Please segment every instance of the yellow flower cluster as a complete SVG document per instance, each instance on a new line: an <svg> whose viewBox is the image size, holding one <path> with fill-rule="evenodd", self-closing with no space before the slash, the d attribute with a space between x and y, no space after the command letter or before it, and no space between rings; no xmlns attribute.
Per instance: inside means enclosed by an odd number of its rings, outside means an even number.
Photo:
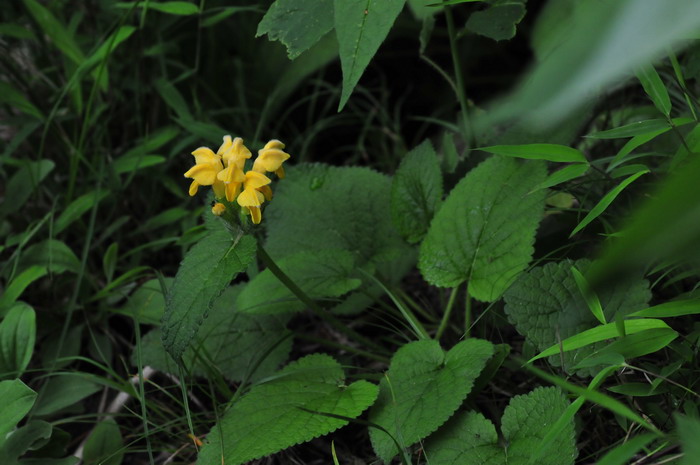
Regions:
<svg viewBox="0 0 700 465"><path fill-rule="evenodd" d="M201 147L192 152L196 164L183 175L193 180L189 189L189 195L194 196L201 185L211 185L217 199L225 199L229 202L236 201L251 217L253 223L259 224L262 218L261 209L262 204L272 199L272 191L269 185L272 181L263 173L270 172L275 172L279 178L283 178L285 173L281 164L291 156L283 150L285 145L277 140L271 140L259 151L251 170L244 172L246 160L252 157L250 150L243 144L243 140L239 137L232 139L229 134L223 137L223 143L216 153L206 147ZM213 209L214 213L220 216L225 210L225 206L218 202Z"/></svg>

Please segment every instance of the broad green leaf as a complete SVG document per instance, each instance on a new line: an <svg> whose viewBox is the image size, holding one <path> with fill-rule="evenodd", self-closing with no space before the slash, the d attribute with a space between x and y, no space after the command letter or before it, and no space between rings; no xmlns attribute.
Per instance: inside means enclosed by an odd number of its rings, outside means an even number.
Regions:
<svg viewBox="0 0 700 465"><path fill-rule="evenodd" d="M473 338L459 343L446 353L437 341L431 340L414 341L403 346L394 354L388 371L380 383L378 399L370 411L369 420L383 427L396 438L403 447L407 447L428 436L440 427L456 410L470 391L474 382L494 352L494 346L487 341ZM387 464L399 452L390 436L385 432L372 427L370 434L372 445L377 455Z"/></svg>
<svg viewBox="0 0 700 465"><path fill-rule="evenodd" d="M5 374L10 374L14 377L19 377L24 371L28 365L34 349L34 345L36 337L36 315L34 310L30 307L24 304L20 304L12 307L0 323L0 378Z"/></svg>
<svg viewBox="0 0 700 465"><path fill-rule="evenodd" d="M605 454L601 459L596 462L596 465L625 465L630 463L644 447L657 437L652 434L648 433L633 437Z"/></svg>
<svg viewBox="0 0 700 465"><path fill-rule="evenodd" d="M694 298L696 299L691 299L668 302L631 313L628 317L660 318L664 318L696 314L700 313L700 298Z"/></svg>
<svg viewBox="0 0 700 465"><path fill-rule="evenodd" d="M85 58L84 54L78 46L74 38L66 27L45 7L35 0L23 0L26 7L34 19L45 33L62 53L77 65L81 64Z"/></svg>
<svg viewBox="0 0 700 465"><path fill-rule="evenodd" d="M589 309L595 318L602 324L606 324L607 322L598 296L591 290L586 279L576 267L572 265L571 271L578 288L584 298Z"/></svg>
<svg viewBox="0 0 700 465"><path fill-rule="evenodd" d="M419 266L424 278L432 284L443 287L454 287L467 280L470 294L481 301L494 301L504 292L514 279L529 264L533 251L534 236L544 209L545 191L529 192L544 179L546 173L544 163L536 161L524 162L506 157L492 157L475 168L464 177L451 192L434 218L427 235L421 246Z"/></svg>
<svg viewBox="0 0 700 465"><path fill-rule="evenodd" d="M4 465L22 465L29 462L24 460L20 462L18 459L28 451L33 450L37 450L47 443L52 434L52 424L41 420L32 420L11 433L5 440L4 444L0 444L0 462Z"/></svg>
<svg viewBox="0 0 700 465"><path fill-rule="evenodd" d="M59 216L54 225L54 234L58 234L64 230L85 213L91 209L93 205L100 202L109 195L109 191L91 191L72 201Z"/></svg>
<svg viewBox="0 0 700 465"><path fill-rule="evenodd" d="M276 264L312 299L338 297L360 286L361 280L353 276L355 269L355 260L353 254L344 250L324 250L315 252L306 251L287 256ZM302 310L307 307L285 286L278 279L270 270L266 269L253 278L245 287L236 300L236 307L239 312L259 314L288 313Z"/></svg>
<svg viewBox="0 0 700 465"><path fill-rule="evenodd" d="M38 279L46 275L49 272L45 266L37 266L35 265L28 268L13 278L0 296L0 317L5 315L14 302L18 299L29 285Z"/></svg>
<svg viewBox="0 0 700 465"><path fill-rule="evenodd" d="M506 408L501 421L501 429L505 442L500 441L494 425L480 413L473 411L457 414L442 428L435 434L429 438L425 446L426 457L433 463L443 465L526 465L536 446L545 436L554 423L564 412L569 404L562 392L555 388L538 388L528 394L513 397ZM556 440L551 443L537 461L537 465L573 465L578 452L576 448L574 422L571 420L562 426L563 430Z"/></svg>
<svg viewBox="0 0 700 465"><path fill-rule="evenodd" d="M122 461L125 451L119 426L113 419L109 418L97 423L84 445L83 462L86 465L120 465Z"/></svg>
<svg viewBox="0 0 700 465"><path fill-rule="evenodd" d="M256 37L267 34L270 40L278 40L286 46L289 59L293 60L317 42L334 27L334 11L333 0L276 0L270 7L258 25Z"/></svg>
<svg viewBox="0 0 700 465"><path fill-rule="evenodd" d="M643 175L650 172L647 168L628 177L605 195L581 221L570 234L569 237L573 236L584 228L604 212L621 192L630 184Z"/></svg>
<svg viewBox="0 0 700 465"><path fill-rule="evenodd" d="M55 165L53 161L49 160L40 160L38 161L27 161L10 179L5 188L5 199L12 199L12 202L6 201L0 204L0 217L14 212L22 208L33 192L53 169Z"/></svg>
<svg viewBox="0 0 700 465"><path fill-rule="evenodd" d="M352 252L356 257L358 268L371 264L381 267L411 251L393 226L390 215L390 178L367 168L353 167L335 167L319 164L311 164L289 168L287 177L276 186L274 199L264 213L268 234L266 248L272 257L278 260L294 252L340 249Z"/></svg>
<svg viewBox="0 0 700 465"><path fill-rule="evenodd" d="M588 163L586 157L578 150L574 148L562 145L552 144L529 144L525 145L501 145L477 148L480 150L495 154L526 159L543 160L555 162L584 163Z"/></svg>
<svg viewBox="0 0 700 465"><path fill-rule="evenodd" d="M39 416L44 416L53 414L62 409L70 406L82 401L89 396L99 391L103 387L94 382L79 376L69 375L57 375L48 380L47 385L44 389L42 397L40 398L32 411L32 415Z"/></svg>
<svg viewBox="0 0 700 465"><path fill-rule="evenodd" d="M543 351L539 354L528 361L530 363L535 360L587 346L591 345L597 342L615 338L619 335L618 330L615 323L608 323L581 332L568 338L564 339L559 343L551 346ZM638 319L625 321L625 330L627 335L632 335L639 332L655 329L667 329L668 325L661 320L655 319Z"/></svg>
<svg viewBox="0 0 700 465"><path fill-rule="evenodd" d="M166 161L166 158L160 155L138 155L134 156L123 156L117 159L112 163L111 167L117 175L135 171L162 163Z"/></svg>
<svg viewBox="0 0 700 465"><path fill-rule="evenodd" d="M552 173L541 183L536 186L532 191L543 189L555 186L576 178L580 177L587 173L590 167L588 164L576 163L567 166Z"/></svg>
<svg viewBox="0 0 700 465"><path fill-rule="evenodd" d="M279 372L277 377L265 383L254 386L249 392L231 406L207 436L207 441L200 452L197 463L201 465L219 464L224 462L228 465L239 465L331 432L347 424L347 420L323 415L330 414L356 419L377 397L377 386L363 380L346 385L343 371L339 363L326 354L313 354L291 363Z"/></svg>
<svg viewBox="0 0 700 465"><path fill-rule="evenodd" d="M678 435L680 436L681 448L684 454L681 460L681 465L695 465L698 457L700 457L700 441L698 441L698 437L700 437L700 419L676 414L674 417L676 422Z"/></svg>
<svg viewBox="0 0 700 465"><path fill-rule="evenodd" d="M598 322L588 308L570 271L573 265L585 275L591 265L585 260L575 261L565 260L558 263L551 263L533 268L522 275L504 295L506 314L519 332L540 351L596 326ZM651 297L648 281L638 278L633 278L602 289L596 290L607 321L614 321L618 316L626 316L630 311L645 307ZM563 359L566 367L570 367L602 346L595 346L572 353L565 353ZM562 363L558 355L549 359L550 364L558 366ZM612 329L612 338L618 335L615 324L611 323L607 326Z"/></svg>
<svg viewBox="0 0 700 465"><path fill-rule="evenodd" d="M31 246L24 251L21 256L18 268L18 272L23 271L32 266L44 266L49 272L58 274L68 271L74 273L78 273L80 266L80 261L73 251L63 242L55 239L48 239Z"/></svg>
<svg viewBox="0 0 700 465"><path fill-rule="evenodd" d="M516 34L516 25L520 23L524 16L526 11L524 3L515 0L511 1L491 4L487 9L472 13L467 22L465 28L470 31L497 41L512 39Z"/></svg>
<svg viewBox="0 0 700 465"><path fill-rule="evenodd" d="M442 200L443 188L442 176L439 161L430 141L426 140L420 145L412 150L405 156L395 174L392 182L391 199L391 213L395 225L408 242L415 243L421 240L428 230L430 223Z"/></svg>
<svg viewBox="0 0 700 465"><path fill-rule="evenodd" d="M163 320L163 345L175 361L179 360L194 337L202 321L206 316L214 301L238 273L243 272L254 258L256 251L256 242L253 237L239 233L239 237L233 238L228 231L222 229L211 233L194 246L186 255L179 268L175 280L169 290L166 302L166 310Z"/></svg>
<svg viewBox="0 0 700 465"><path fill-rule="evenodd" d="M0 81L0 103L3 103L22 112L33 116L42 121L45 118L42 112L34 105L21 93L9 84L3 81Z"/></svg>
<svg viewBox="0 0 700 465"><path fill-rule="evenodd" d="M19 421L27 414L34 404L37 394L19 379L0 381L0 397L3 403L2 415L0 415L0 445L4 444L7 433L13 430Z"/></svg>
<svg viewBox="0 0 700 465"><path fill-rule="evenodd" d="M649 65L645 65L638 69L636 74L645 91L659 111L667 117L669 117L672 108L669 94L663 82L653 66Z"/></svg>
<svg viewBox="0 0 700 465"><path fill-rule="evenodd" d="M666 327L660 327L652 329L644 329L638 332L632 333L619 338L602 349L595 352L577 364L573 369L577 369L599 365L598 360L611 359L618 355L623 357L623 360L628 360L656 352L664 348L678 337L678 333L670 328ZM630 321L625 321L625 329L627 332L627 323ZM615 360L614 364L619 364L619 360Z"/></svg>
<svg viewBox="0 0 700 465"><path fill-rule="evenodd" d="M130 9L134 7L145 8L168 14L184 16L198 14L200 10L196 4L186 1L166 1L162 2L150 1L148 2L119 2L115 4L115 8Z"/></svg>
<svg viewBox="0 0 700 465"><path fill-rule="evenodd" d="M240 285L226 290L216 299L208 316L202 324L193 342L183 355L183 362L187 370L197 376L206 376L213 370L230 380L240 382L244 380L255 381L272 374L288 357L292 344L291 332L285 328L291 314L265 315L252 315L240 312L234 303L241 290ZM167 354L162 344L160 329L151 331L142 338L140 350L142 363L168 373L179 374L178 366ZM135 350L132 354L132 363L136 366L138 359Z"/></svg>
<svg viewBox="0 0 700 465"><path fill-rule="evenodd" d="M342 110L363 73L365 69L388 34L396 18L404 7L405 0L334 0L334 21L343 75L343 86L338 111Z"/></svg>

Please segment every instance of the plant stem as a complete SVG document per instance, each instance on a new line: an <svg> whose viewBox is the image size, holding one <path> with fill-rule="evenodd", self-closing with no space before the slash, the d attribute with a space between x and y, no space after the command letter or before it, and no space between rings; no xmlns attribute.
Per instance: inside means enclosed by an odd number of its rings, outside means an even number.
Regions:
<svg viewBox="0 0 700 465"><path fill-rule="evenodd" d="M463 136L468 148L472 146L472 140L473 131L467 107L467 101L464 86L464 82L460 65L457 47L457 41L451 7L446 6L444 8L449 37L451 54L454 70L456 91L462 114L464 127L463 128Z"/></svg>
<svg viewBox="0 0 700 465"><path fill-rule="evenodd" d="M472 318L472 305L471 298L469 293L468 286L465 295L465 321L464 325L465 329L464 335L466 338L470 337L471 324Z"/></svg>
<svg viewBox="0 0 700 465"><path fill-rule="evenodd" d="M452 290L449 297L447 304L438 328L437 332L435 336L435 340L439 341L441 338L446 328L451 315L459 288L459 286L455 286Z"/></svg>
<svg viewBox="0 0 700 465"><path fill-rule="evenodd" d="M258 255L272 273L303 303L317 316L334 328L343 334L367 346L383 352L383 348L377 344L361 335L349 328L341 322L331 313L320 308L316 302L312 299L281 270L274 261L260 244L258 244Z"/></svg>

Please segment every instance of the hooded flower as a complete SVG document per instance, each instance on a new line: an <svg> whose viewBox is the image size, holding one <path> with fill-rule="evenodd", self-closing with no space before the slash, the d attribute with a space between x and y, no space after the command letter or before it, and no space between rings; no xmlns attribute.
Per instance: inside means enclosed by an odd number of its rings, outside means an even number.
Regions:
<svg viewBox="0 0 700 465"><path fill-rule="evenodd" d="M248 171L245 175L245 179L243 182L243 191L237 196L237 201L240 206L248 209L254 224L259 224L262 218L260 207L265 200L265 195L259 189L268 185L272 182L268 177L255 171Z"/></svg>
<svg viewBox="0 0 700 465"><path fill-rule="evenodd" d="M258 151L258 156L253 165L252 170L260 173L271 172L275 172L279 178L285 178L285 173L281 164L291 156L282 150L286 146L278 140L274 139L268 142L264 147L264 148Z"/></svg>

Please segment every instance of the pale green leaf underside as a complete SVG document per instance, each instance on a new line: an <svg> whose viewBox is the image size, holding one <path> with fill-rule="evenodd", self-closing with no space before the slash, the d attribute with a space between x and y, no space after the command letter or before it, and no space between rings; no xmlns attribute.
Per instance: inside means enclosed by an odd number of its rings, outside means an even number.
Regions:
<svg viewBox="0 0 700 465"><path fill-rule="evenodd" d="M427 231L431 220L441 201L443 192L442 174L436 152L428 139L407 154L402 161L394 176L392 183L391 200L392 219L397 228L407 241L413 243L417 242L423 238Z"/></svg>
<svg viewBox="0 0 700 465"><path fill-rule="evenodd" d="M431 340L416 341L405 345L397 351L393 358L385 379L381 380L379 396L376 403L371 409L369 420L386 428L405 448L426 437L442 425L455 411L469 393L475 380L494 351L493 345L487 341L478 339L469 339L459 343L445 354L438 342ZM391 438L383 431L376 429L370 429L370 437L374 450L381 459L387 462L399 452Z"/></svg>
<svg viewBox="0 0 700 465"><path fill-rule="evenodd" d="M339 109L343 108L365 69L388 34L396 18L404 7L405 0L334 0L335 14L335 26L343 75L343 83Z"/></svg>
<svg viewBox="0 0 700 465"><path fill-rule="evenodd" d="M162 326L164 347L175 360L179 359L195 336L202 321L206 316L213 302L236 275L245 270L254 257L256 250L256 240L251 236L240 236L234 239L227 230L221 229L206 236L187 253L179 268L174 282L169 290Z"/></svg>
<svg viewBox="0 0 700 465"><path fill-rule="evenodd" d="M443 287L452 287L468 280L470 294L481 301L492 301L498 298L530 261L533 251L534 236L544 209L545 190L528 193L545 179L546 171L544 163L539 161L523 161L502 157L492 157L479 165L465 176L452 191L434 218L420 251L419 267L425 279L432 284Z"/></svg>
<svg viewBox="0 0 700 465"><path fill-rule="evenodd" d="M530 342L540 351L598 325L598 322L592 314L578 288L571 272L572 265L583 272L590 266L588 260L565 260L558 263L550 263L532 269L521 276L504 295L506 313L520 334L525 335ZM635 278L624 282L618 283L599 292L598 296L607 321L614 321L616 314L626 315L631 311L645 307L650 297L648 283L645 279ZM570 367L601 347L596 344L566 353L563 358L565 366ZM549 358L550 363L556 366L561 364L559 356Z"/></svg>
<svg viewBox="0 0 700 465"><path fill-rule="evenodd" d="M527 465L531 456L548 431L547 427L553 425L566 409L569 403L558 388L538 388L528 394L514 397L506 408L501 421L501 428L504 438L505 447L501 444L494 425L480 413L473 411L457 415L427 441L425 448L426 454L431 463L442 465ZM564 427L564 431L547 448L537 461L537 465L572 465L577 454L573 421L569 421Z"/></svg>
<svg viewBox="0 0 700 465"><path fill-rule="evenodd" d="M334 24L333 0L277 0L270 7L258 26L256 37L267 34L270 40L278 40L286 46L289 59L294 59L321 39L321 37L331 30Z"/></svg>
<svg viewBox="0 0 700 465"><path fill-rule="evenodd" d="M290 255L278 261L278 266L310 297L314 299L334 297L338 297L360 286L361 280L351 276L355 270L355 261L352 253L345 250L321 250L316 252L304 251ZM304 309L305 305L284 285L279 280L268 268L260 273L247 284L236 300L236 307L238 311L256 314L269 314L299 311Z"/></svg>
<svg viewBox="0 0 700 465"><path fill-rule="evenodd" d="M207 436L207 442L201 450L198 461L198 465L237 465L265 456L325 434L345 425L347 421L315 413L319 412L355 418L374 402L378 391L377 386L363 380L345 386L342 368L333 358L324 354L312 354L292 363L279 372L279 376L271 381L254 387L228 410Z"/></svg>

